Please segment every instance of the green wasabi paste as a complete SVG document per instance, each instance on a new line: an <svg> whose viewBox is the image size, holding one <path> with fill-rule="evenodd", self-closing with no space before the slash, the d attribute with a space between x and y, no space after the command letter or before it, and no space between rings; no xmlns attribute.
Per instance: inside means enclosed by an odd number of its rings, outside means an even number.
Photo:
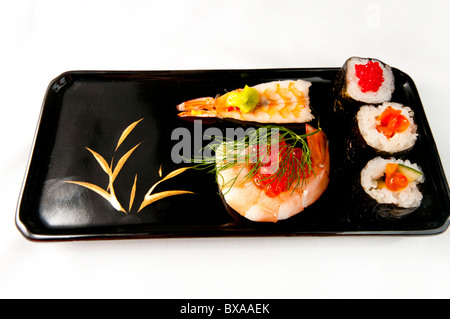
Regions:
<svg viewBox="0 0 450 319"><path fill-rule="evenodd" d="M234 107L238 107L243 113L247 113L253 110L257 105L259 101L259 96L257 91L255 88L251 88L246 85L242 91L238 92L232 92L228 93L227 101L227 105Z"/></svg>

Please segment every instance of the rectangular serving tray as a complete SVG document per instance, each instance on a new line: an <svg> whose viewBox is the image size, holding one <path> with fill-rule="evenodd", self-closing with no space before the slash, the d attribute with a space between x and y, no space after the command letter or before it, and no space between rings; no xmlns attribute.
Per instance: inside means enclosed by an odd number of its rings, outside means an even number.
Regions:
<svg viewBox="0 0 450 319"><path fill-rule="evenodd" d="M426 179L421 208L400 219L381 219L367 218L354 211L353 202L348 199L355 173L342 168L342 130L333 115L333 101L332 86L339 68L303 69L209 70L175 71L77 71L63 73L50 83L44 99L32 150L16 212L16 224L21 233L30 240L73 240L174 237L339 235L427 235L441 233L448 227L450 211L449 189L434 140L417 90L411 78L400 70L393 68L396 84L392 101L405 104L413 109L420 137L408 158L422 167ZM331 182L323 196L304 211L287 220L274 223L237 222L227 210L219 194L214 175L205 171L189 170L157 185L154 193L170 190L184 190L196 193L172 196L157 201L137 212L149 188L171 172L187 164L174 162L171 155L175 145L179 142L173 134L179 132L198 133L199 124L178 117L176 105L190 99L221 94L243 86L284 79L304 79L312 82L310 93L311 106L318 113L322 127L330 140ZM114 180L114 194L124 211L119 211L101 193L111 193L107 171L120 163L120 159L125 160ZM201 122L201 135L209 126L223 129L246 125L230 121L214 120ZM97 191L68 181L79 181L88 183L104 190ZM127 133L123 134L131 123L137 123ZM126 137L116 150L121 135Z"/></svg>

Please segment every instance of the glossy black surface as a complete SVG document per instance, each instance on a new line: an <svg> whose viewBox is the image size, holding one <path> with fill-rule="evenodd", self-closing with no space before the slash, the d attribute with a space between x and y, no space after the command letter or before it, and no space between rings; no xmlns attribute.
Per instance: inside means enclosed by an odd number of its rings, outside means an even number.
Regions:
<svg viewBox="0 0 450 319"><path fill-rule="evenodd" d="M337 67L321 69L293 69L125 72L66 72L50 83L44 101L33 150L16 213L16 224L25 237L34 240L57 240L199 236L237 236L373 234L436 234L447 229L450 211L449 190L436 147L416 87L409 76L394 68L396 88L392 101L408 105L414 110L420 134L418 142L408 157L423 167L426 178L422 206L414 212L398 220L374 218L362 215L353 198L353 183L365 162L349 165L343 160L345 148L343 123L333 114L332 84L338 71ZM172 163L171 150L178 141L170 138L175 128L184 127L193 133L193 123L177 116L176 105L186 100L204 96L214 96L236 88L274 80L293 79L307 79L313 83L310 91L311 105L320 116L321 124L330 141L331 167L331 182L325 194L314 204L301 213L287 220L273 224L235 221L222 202L213 176L204 171L190 170L159 185L158 190L179 189L193 191L196 195L180 195L155 202L138 213L137 208L148 190L159 179L158 170L161 164L163 175L185 165ZM128 214L116 210L104 199L92 191L77 185L67 184L62 180L74 180L92 182L106 189L109 179L86 147L96 151L108 161L114 156L116 160L138 142L142 142L126 163L115 181L116 195L120 202L127 206L134 177L138 175L135 204ZM131 123L143 118L116 153L114 149L122 131ZM203 130L211 126L222 128L236 127L237 123L217 120L203 122Z"/></svg>

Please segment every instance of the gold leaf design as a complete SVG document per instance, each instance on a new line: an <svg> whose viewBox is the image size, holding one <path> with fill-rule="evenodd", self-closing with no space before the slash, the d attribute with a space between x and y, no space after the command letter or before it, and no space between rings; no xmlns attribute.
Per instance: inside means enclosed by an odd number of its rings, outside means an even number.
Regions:
<svg viewBox="0 0 450 319"><path fill-rule="evenodd" d="M177 190L174 190L170 191L165 191L150 195L146 195L138 211L138 212L142 210L145 207L154 202L167 197L176 195L187 194L194 194L194 193L190 191Z"/></svg>
<svg viewBox="0 0 450 319"><path fill-rule="evenodd" d="M110 176L111 175L111 171L110 167L106 161L101 155L87 147L85 148L92 153L94 157L100 165L105 172Z"/></svg>
<svg viewBox="0 0 450 319"><path fill-rule="evenodd" d="M135 150L142 142L136 145L122 156L114 167L114 156L117 150L139 122L143 121L143 118L129 125L122 133L120 137L113 155L110 164L98 153L87 147L86 148L94 157L101 167L107 174L109 178L108 186L106 190L94 184L80 181L67 181L65 182L78 185L89 189L97 193L105 199L117 210L127 213L118 200L115 194L113 184L116 178L129 158ZM157 185L164 181L174 177L186 171L189 167L184 167L173 171L153 185L144 197L138 212L148 205L166 197L183 194L194 194L192 191L178 190L163 191L152 195L152 193ZM130 197L128 211L131 211L135 200L137 184L137 173L136 175L130 193ZM162 177L162 164L158 170L159 177Z"/></svg>
<svg viewBox="0 0 450 319"><path fill-rule="evenodd" d="M168 174L168 175L161 180L155 183L150 189L147 193L146 196L149 196L153 191L157 185L164 181L174 177L182 173L191 167L185 167L183 168L177 169Z"/></svg>
<svg viewBox="0 0 450 319"><path fill-rule="evenodd" d="M115 179L121 170L128 159L134 151L142 142L141 142L130 150L123 156L119 160L114 169L113 168L114 156L112 157L110 166L107 161L98 153L87 147L86 148L94 157L97 161L101 167L109 176L109 180L107 190L105 190L94 184L84 182L72 181L68 181L68 183L76 184L87 188L97 193L110 202L110 203L116 210L121 211L127 213L118 200L115 194L113 184ZM128 126L123 132L117 144L116 151L118 148L139 122L143 120L143 118ZM130 210L133 203L135 195L136 190L136 186L137 174L135 180L130 196L130 205L129 203Z"/></svg>
<svg viewBox="0 0 450 319"><path fill-rule="evenodd" d="M143 118L141 118L141 119L129 125L123 132L117 144L115 151L119 148L122 143L131 132L136 126L137 124L143 120Z"/></svg>
<svg viewBox="0 0 450 319"><path fill-rule="evenodd" d="M126 213L117 199L112 188L111 189L111 193L109 193L103 189L98 186L97 185L85 182L73 181L64 181L67 183L75 184L89 189L95 192L101 196L109 202L116 210L121 211Z"/></svg>
<svg viewBox="0 0 450 319"><path fill-rule="evenodd" d="M123 156L120 159L116 165L111 175L111 179L110 183L113 183L115 179L126 162L130 156L134 151L142 142L138 144L130 150Z"/></svg>
<svg viewBox="0 0 450 319"><path fill-rule="evenodd" d="M156 186L160 184L162 182L169 179L174 177L184 172L190 168L191 167L184 167L175 170L171 172L165 177L161 180L155 183L146 194L142 203L138 211L138 212L144 208L146 206L158 200L171 196L182 194L194 194L193 192L187 191L182 191L178 190L174 191L164 191L159 193L153 194L152 193ZM160 168L160 176L161 174L161 166Z"/></svg>
<svg viewBox="0 0 450 319"><path fill-rule="evenodd" d="M130 212L133 205L135 197L136 191L137 178L137 174L136 173L133 185L131 190L129 206L129 210Z"/></svg>

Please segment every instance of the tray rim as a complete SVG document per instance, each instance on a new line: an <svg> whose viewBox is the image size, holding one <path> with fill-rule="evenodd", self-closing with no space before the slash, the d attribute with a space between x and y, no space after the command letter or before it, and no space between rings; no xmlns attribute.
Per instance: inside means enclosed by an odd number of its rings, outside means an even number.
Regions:
<svg viewBox="0 0 450 319"><path fill-rule="evenodd" d="M259 233L247 234L235 231L217 234L210 230L199 233L180 232L159 234L148 232L124 233L101 233L56 235L32 233L20 218L21 204L30 169L34 156L36 144L47 100L52 88L56 86L60 80L72 75L131 76L145 80L149 75L190 74L210 72L215 73L221 72L225 73L246 72L302 72L339 71L341 67L307 67L305 68L270 68L194 69L141 70L71 70L60 73L49 82L42 101L28 157L25 171L16 206L15 217L15 224L20 233L27 239L31 241L86 241L131 239L182 238L198 238L207 237L211 238L250 237L278 237L329 236L414 236L437 235L446 231L450 225L450 211L444 223L436 228L421 230L381 230L329 231L300 231L289 234L267 233L257 234ZM395 67L390 67L405 76L413 89L425 118L421 120L426 124L427 131L433 142L432 146L437 155L436 159L439 165L439 172L444 182L447 193L450 197L450 190L448 182L431 128L417 88L414 81L410 75ZM179 228L187 229L189 226Z"/></svg>

